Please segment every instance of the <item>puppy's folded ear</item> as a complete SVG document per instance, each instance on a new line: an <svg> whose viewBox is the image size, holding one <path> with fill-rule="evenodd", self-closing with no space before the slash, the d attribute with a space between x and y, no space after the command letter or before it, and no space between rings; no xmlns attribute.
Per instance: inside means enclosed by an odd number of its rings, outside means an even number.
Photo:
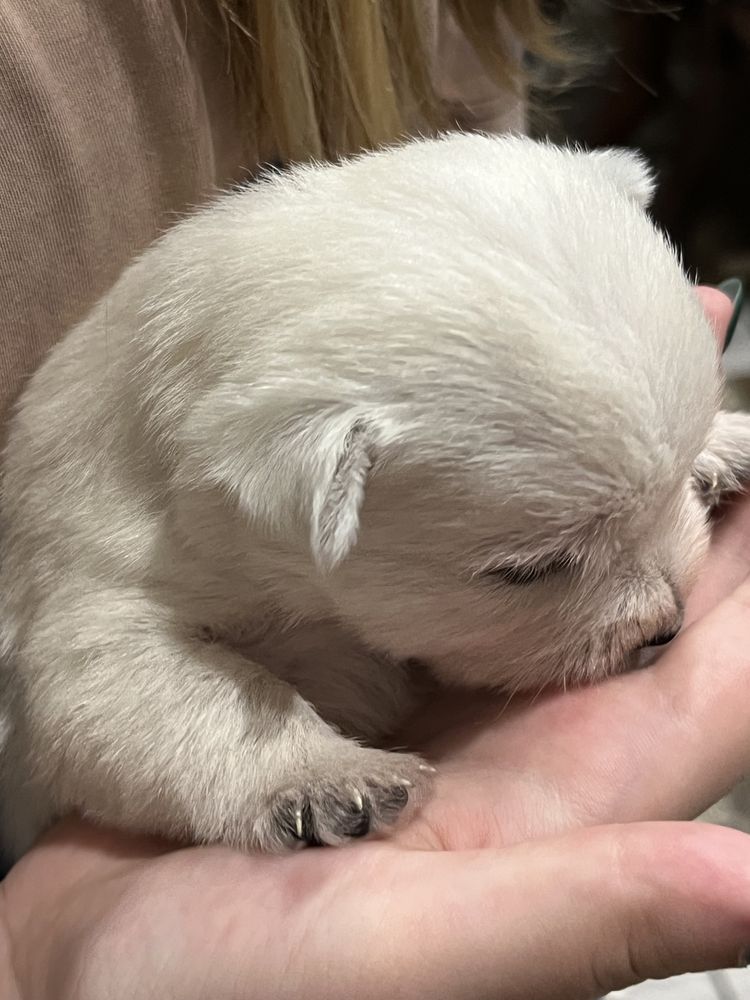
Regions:
<svg viewBox="0 0 750 1000"><path fill-rule="evenodd" d="M248 522L268 536L309 545L314 561L323 570L333 569L348 553L357 541L360 511L376 445L397 434L397 426L382 413L365 413L362 408L313 399L291 398L286 390L255 391L251 400L241 394L223 389L209 394L191 413L179 432L178 449L180 456L177 480L185 489L218 488L232 498Z"/></svg>
<svg viewBox="0 0 750 1000"><path fill-rule="evenodd" d="M647 208L651 203L657 185L652 168L642 156L630 150L611 148L587 153L593 160L623 192L643 208Z"/></svg>
<svg viewBox="0 0 750 1000"><path fill-rule="evenodd" d="M750 481L750 414L721 411L716 415L704 449L697 458L694 468L694 475L699 487L711 504L718 503L724 493L737 491Z"/></svg>
<svg viewBox="0 0 750 1000"><path fill-rule="evenodd" d="M317 480L313 489L311 528L311 548L316 563L322 570L330 570L342 561L354 545L358 536L360 512L364 497L366 480L371 468L373 459L374 439L371 426L362 418L355 418L342 434L340 430L323 450Z"/></svg>

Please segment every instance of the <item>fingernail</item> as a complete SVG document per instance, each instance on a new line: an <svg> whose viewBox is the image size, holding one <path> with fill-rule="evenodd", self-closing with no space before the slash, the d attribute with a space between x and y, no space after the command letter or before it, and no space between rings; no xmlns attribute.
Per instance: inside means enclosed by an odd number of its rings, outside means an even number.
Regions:
<svg viewBox="0 0 750 1000"><path fill-rule="evenodd" d="M740 952L738 957L737 968L747 968L750 964L750 946L745 946Z"/></svg>
<svg viewBox="0 0 750 1000"><path fill-rule="evenodd" d="M728 326L723 350L726 351L730 344L734 334L743 305L744 299L744 286L742 280L736 277L732 277L724 280L717 287L732 300L733 306L733 310Z"/></svg>

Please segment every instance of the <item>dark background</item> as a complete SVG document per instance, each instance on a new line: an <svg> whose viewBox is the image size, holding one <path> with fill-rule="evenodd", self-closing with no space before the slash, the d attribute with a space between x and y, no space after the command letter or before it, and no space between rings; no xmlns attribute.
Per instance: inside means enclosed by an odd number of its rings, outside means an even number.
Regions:
<svg viewBox="0 0 750 1000"><path fill-rule="evenodd" d="M565 28L565 44L573 52L572 69L556 74L548 69L536 100L542 112L536 116L535 131L557 140L577 141L591 147L617 145L641 149L658 171L659 185L652 214L682 250L687 267L700 281L712 283L734 274L750 281L750 2L746 0L699 0L671 3L589 0L559 4L552 0L546 6Z"/></svg>

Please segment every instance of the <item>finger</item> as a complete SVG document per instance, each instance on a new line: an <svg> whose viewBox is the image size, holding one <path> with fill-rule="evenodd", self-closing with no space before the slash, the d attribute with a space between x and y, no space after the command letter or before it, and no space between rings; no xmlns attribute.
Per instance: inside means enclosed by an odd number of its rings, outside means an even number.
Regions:
<svg viewBox="0 0 750 1000"><path fill-rule="evenodd" d="M750 645L747 640L750 615L750 582L745 582L704 617L687 628L650 669L617 678L589 691L572 692L580 713L579 738L565 766L587 768L587 786L579 788L578 813L582 819L629 821L694 818L720 799L750 770Z"/></svg>
<svg viewBox="0 0 750 1000"><path fill-rule="evenodd" d="M705 286L697 286L696 291L713 328L720 346L723 346L733 311L733 304L730 298L716 287Z"/></svg>
<svg viewBox="0 0 750 1000"><path fill-rule="evenodd" d="M431 852L377 844L277 858L244 856L216 849L179 852L156 861L144 876L121 887L107 873L106 857L93 850L105 864L97 895L85 897L79 881L68 878L67 905L30 950L30 965L15 966L21 980L37 984L26 995L40 998L70 996L59 984L75 972L76 1000L151 996L156 985L162 996L256 999L273 995L278 1000L381 1000L390 997L496 1000L582 1000L649 978L732 965L750 940L750 838L735 831L694 824L635 824L582 830L554 840L530 842L503 851ZM14 901L8 898L8 913L15 916Z"/></svg>
<svg viewBox="0 0 750 1000"><path fill-rule="evenodd" d="M737 588L747 577L750 572L750 500L745 494L724 504L714 518L709 558L688 600L686 611L686 624L692 623L704 615Z"/></svg>
<svg viewBox="0 0 750 1000"><path fill-rule="evenodd" d="M734 589L745 577L750 569L750 531L744 530L750 527L750 504L736 503L723 510L716 519L712 541L711 560L707 569L695 589L688 606L687 620L692 622ZM698 286L696 291L711 322L720 344L724 343L728 328L734 314L735 303L720 289L709 286ZM749 540L747 544L742 544L743 537Z"/></svg>
<svg viewBox="0 0 750 1000"><path fill-rule="evenodd" d="M652 667L592 686L545 697L501 711L495 706L496 723L478 714L460 730L458 744L445 746L443 736L428 746L428 755L439 762L437 793L421 811L416 827L426 829L439 843L461 848L486 843L509 843L593 823L693 818L724 796L750 768L750 647L747 636L750 613L750 583L745 583L707 615L686 629ZM464 822L454 822L457 808Z"/></svg>
<svg viewBox="0 0 750 1000"><path fill-rule="evenodd" d="M385 941L372 940L371 959L341 996L426 998L527 1000L595 997L645 979L734 965L750 939L750 839L741 833L707 825L666 823L593 828L553 840L529 842L504 851L435 854L407 853L395 887L390 880L376 892L374 919ZM347 977L352 973L343 960L339 967Z"/></svg>
<svg viewBox="0 0 750 1000"><path fill-rule="evenodd" d="M750 582L746 581L709 613L689 627L651 670L661 709L663 726L659 752L653 754L663 782L667 774L685 774L685 786L680 794L680 782L670 781L675 796L686 804L688 799L693 798L693 812L699 812L717 800L750 770L750 644L748 640L748 623L750 619Z"/></svg>

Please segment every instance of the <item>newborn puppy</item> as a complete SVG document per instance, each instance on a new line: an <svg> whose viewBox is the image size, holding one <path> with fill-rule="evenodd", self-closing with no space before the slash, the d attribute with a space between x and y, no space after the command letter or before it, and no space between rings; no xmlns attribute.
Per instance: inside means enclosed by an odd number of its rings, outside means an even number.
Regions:
<svg viewBox="0 0 750 1000"><path fill-rule="evenodd" d="M750 466L750 425L745 417L717 414L720 382L715 339L678 259L644 212L653 183L640 159L624 152L584 153L512 138L457 135L411 144L330 167L304 167L230 194L176 227L127 270L99 307L52 352L21 398L5 455L0 593L7 724L2 801L4 837L16 854L55 816L71 809L126 829L270 850L306 843L336 844L388 824L424 790L431 770L416 756L377 749L412 706L413 674L425 669L446 682L511 690L594 680L623 668L636 650L673 637L708 538L706 496L734 486Z"/></svg>

